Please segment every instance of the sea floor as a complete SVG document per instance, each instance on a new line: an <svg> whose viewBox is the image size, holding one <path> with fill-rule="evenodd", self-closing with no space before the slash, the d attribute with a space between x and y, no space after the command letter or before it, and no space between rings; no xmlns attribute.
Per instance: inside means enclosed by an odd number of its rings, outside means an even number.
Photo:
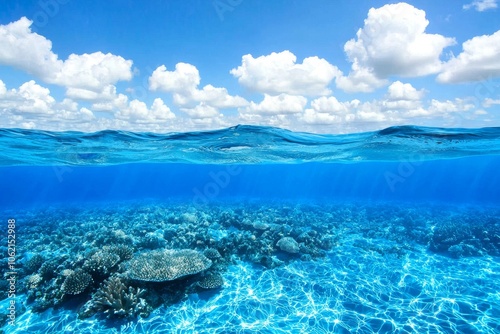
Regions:
<svg viewBox="0 0 500 334"><path fill-rule="evenodd" d="M492 207L389 203L273 203L254 201L220 203L205 207L194 207L180 202L173 203L118 203L92 206L50 207L6 213L15 217L17 222L19 278L17 284L17 311L15 325L9 325L4 319L3 330L7 333L499 333L500 326L500 208ZM182 295L172 299L161 296L146 318L107 319L106 314L97 314L83 319L77 315L99 286L97 281L80 295L53 299L53 307L47 304L66 270L76 270L89 255L109 244L128 244L137 253L163 248L176 249L217 249L222 256L219 271L225 281L223 287L211 290L193 289L193 278L187 279ZM36 254L41 262L56 262L54 276L30 285L28 280L41 272L33 260ZM301 247L299 253L287 253L275 244L283 237L293 237ZM108 275L117 275L123 268L116 266ZM1 304L3 313L8 302L6 298Z"/></svg>

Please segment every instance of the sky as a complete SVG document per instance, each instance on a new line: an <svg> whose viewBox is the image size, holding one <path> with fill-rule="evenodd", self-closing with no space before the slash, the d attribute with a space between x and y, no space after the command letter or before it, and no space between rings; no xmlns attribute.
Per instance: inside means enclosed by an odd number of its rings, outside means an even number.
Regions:
<svg viewBox="0 0 500 334"><path fill-rule="evenodd" d="M169 0L138 1L134 0L27 0L23 1L0 1L0 127L66 131L94 132L107 129L148 132L178 132L216 129L245 124L280 127L297 131L324 133L349 133L375 130L397 125L414 125L440 127L483 127L500 126L500 17L499 0L458 0L391 2L375 0Z"/></svg>

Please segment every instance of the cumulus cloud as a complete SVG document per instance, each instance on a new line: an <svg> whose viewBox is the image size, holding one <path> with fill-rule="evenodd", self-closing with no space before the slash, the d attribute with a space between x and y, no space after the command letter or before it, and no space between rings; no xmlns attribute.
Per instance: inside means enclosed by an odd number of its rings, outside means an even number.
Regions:
<svg viewBox="0 0 500 334"><path fill-rule="evenodd" d="M66 96L72 99L92 102L95 103L100 103L104 102L111 101L117 98L116 86L112 85L107 85L102 87L99 91L90 90L86 89L70 87L66 89Z"/></svg>
<svg viewBox="0 0 500 334"><path fill-rule="evenodd" d="M255 58L249 54L242 56L242 65L229 71L234 77L238 78L238 82L245 87L253 91L274 95L283 93L295 95L303 95L310 96L327 95L331 93L328 86L334 78L341 75L340 70L324 59L316 57L309 57L304 59L302 63L298 63L295 55L291 52L287 50L279 53L274 52L269 55Z"/></svg>
<svg viewBox="0 0 500 334"><path fill-rule="evenodd" d="M445 114L452 113L456 112L469 111L475 108L475 105L464 99L458 98L453 99L455 100L449 100L441 101L434 99L432 99L428 108L429 112L432 114Z"/></svg>
<svg viewBox="0 0 500 334"><path fill-rule="evenodd" d="M46 82L63 86L68 88L73 96L78 97L71 89L75 89L82 96L85 90L91 91L85 94L99 93L102 89L119 81L130 80L133 75L131 70L132 61L115 55L98 52L80 55L72 54L64 61L59 59L57 54L53 53L51 41L40 35L31 31L32 21L24 17L17 21L4 25L0 25L0 64L13 66L37 77Z"/></svg>
<svg viewBox="0 0 500 334"><path fill-rule="evenodd" d="M3 81L1 79L0 82L0 96L5 95L7 91L6 87Z"/></svg>
<svg viewBox="0 0 500 334"><path fill-rule="evenodd" d="M195 119L203 119L221 117L223 116L217 109L203 102L193 108L181 108L181 110L187 114L190 118Z"/></svg>
<svg viewBox="0 0 500 334"><path fill-rule="evenodd" d="M33 80L26 82L16 89L7 89L4 83L0 79L0 126L9 127L34 128L48 128L56 130L66 130L76 124L76 127L83 122L93 121L95 117L91 111L84 108L79 110L77 103L67 98L58 103L50 94L49 89L39 85Z"/></svg>
<svg viewBox="0 0 500 334"><path fill-rule="evenodd" d="M32 80L23 84L17 89L7 90L4 83L0 81L0 108L10 110L19 113L48 114L53 113L53 107L55 103L55 99L50 94L50 90L35 83L35 81Z"/></svg>
<svg viewBox="0 0 500 334"><path fill-rule="evenodd" d="M333 96L319 98L311 101L310 108L306 109L304 113L299 115L298 119L305 124L321 126L327 125L344 126L356 124L362 128L371 128L370 124L378 123L380 127L398 124L404 124L436 120L451 120L465 112L470 112L474 110L474 105L465 99L446 100L442 101L434 99L427 101L423 101L425 91L416 89L410 84L397 81L390 85L384 98L362 102L356 99L349 101L339 101ZM457 123L448 122L452 125Z"/></svg>
<svg viewBox="0 0 500 334"><path fill-rule="evenodd" d="M127 81L131 80L133 75L131 69L132 65L132 61L109 53L105 54L101 52L97 52L90 54L84 54L80 55L72 54L64 61L62 66L58 71L54 73L52 77L47 78L47 81L68 87L76 87L89 90L100 91L102 88L120 81Z"/></svg>
<svg viewBox="0 0 500 334"><path fill-rule="evenodd" d="M412 101L421 99L425 93L423 90L418 90L414 88L411 84L407 83L402 83L401 81L397 81L393 83L388 87L388 92L387 96L389 100L407 100Z"/></svg>
<svg viewBox="0 0 500 334"><path fill-rule="evenodd" d="M497 2L499 1L495 0L476 0L469 4L464 5L462 9L468 10L473 8L477 11L482 12L490 9L494 9L498 7Z"/></svg>
<svg viewBox="0 0 500 334"><path fill-rule="evenodd" d="M310 108L306 109L302 115L299 115L299 119L306 124L313 125L320 125L345 124L354 121L356 117L356 110L360 107L361 103L360 101L356 99L351 101L339 102L333 95L328 97L321 97L311 101Z"/></svg>
<svg viewBox="0 0 500 334"><path fill-rule="evenodd" d="M98 111L113 112L116 119L125 120L130 122L145 123L163 122L165 121L174 119L176 116L164 102L161 98L156 98L149 109L145 103L136 99L129 102L127 96L119 93L114 100L102 103L96 103L91 106L93 110Z"/></svg>
<svg viewBox="0 0 500 334"><path fill-rule="evenodd" d="M160 91L172 93L176 105L187 108L193 108L201 103L214 108L232 108L245 106L249 103L243 98L238 96L231 96L225 88L218 88L211 85L205 85L202 89L198 89L201 79L198 69L193 65L185 63L177 63L174 71L168 71L165 65L159 66L152 74L149 79L149 88L153 91Z"/></svg>
<svg viewBox="0 0 500 334"><path fill-rule="evenodd" d="M389 4L377 9L371 8L364 22L364 27L358 30L356 38L348 41L344 46L344 50L352 64L351 71L348 76L339 77L336 82L338 87L347 91L354 91L369 92L386 84L386 79L393 75L413 77L437 73L441 70L442 64L440 57L443 49L455 43L454 39L437 34L429 34L425 32L429 22L426 18L426 12L406 3L397 4Z"/></svg>
<svg viewBox="0 0 500 334"><path fill-rule="evenodd" d="M240 109L240 113L247 114L272 115L276 115L293 114L302 112L307 103L307 99L302 96L283 94L272 96L264 93L264 99L260 103L256 103L252 101L249 106L243 109Z"/></svg>
<svg viewBox="0 0 500 334"><path fill-rule="evenodd" d="M449 60L445 65L442 72L437 77L438 81L442 83L455 83L470 82L488 80L489 78L500 77L500 30L491 35L477 36L463 43L463 51L456 57Z"/></svg>
<svg viewBox="0 0 500 334"><path fill-rule="evenodd" d="M329 97L321 97L312 101L311 102L311 106L315 111L325 113L325 112L330 113L343 113L348 111L349 106L344 103L340 103L333 95Z"/></svg>

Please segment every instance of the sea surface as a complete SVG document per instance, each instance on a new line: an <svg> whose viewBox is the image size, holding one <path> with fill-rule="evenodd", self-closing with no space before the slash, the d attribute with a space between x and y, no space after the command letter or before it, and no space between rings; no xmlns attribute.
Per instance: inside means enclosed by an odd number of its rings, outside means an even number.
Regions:
<svg viewBox="0 0 500 334"><path fill-rule="evenodd" d="M399 126L372 132L341 135L318 135L257 126L238 126L215 131L161 134L112 131L90 133L0 129L0 218L2 227L0 301L0 333L500 333L500 128L460 129Z"/></svg>

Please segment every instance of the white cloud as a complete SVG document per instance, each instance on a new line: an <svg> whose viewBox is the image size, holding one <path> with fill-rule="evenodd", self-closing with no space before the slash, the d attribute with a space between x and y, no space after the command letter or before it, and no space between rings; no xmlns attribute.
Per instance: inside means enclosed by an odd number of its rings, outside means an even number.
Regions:
<svg viewBox="0 0 500 334"><path fill-rule="evenodd" d="M101 102L96 102L92 104L92 109L96 111L99 111L110 112L114 110L119 110L128 108L128 97L123 94L119 94L114 96L108 96L111 98L105 100ZM95 99L98 101L101 99Z"/></svg>
<svg viewBox="0 0 500 334"><path fill-rule="evenodd" d="M490 98L486 98L483 103L483 106L486 108L488 108L494 105L500 105L500 99L495 99L497 100Z"/></svg>
<svg viewBox="0 0 500 334"><path fill-rule="evenodd" d="M358 60L355 58L351 68L351 72L346 76L340 76L336 79L336 83L337 87L347 92L371 92L377 88L385 86L389 81L386 79L381 79L376 76L372 68L360 66Z"/></svg>
<svg viewBox="0 0 500 334"><path fill-rule="evenodd" d="M321 97L312 101L311 102L311 107L316 111L324 113L324 112L331 113L343 113L348 111L348 106L344 103L340 103L335 97L331 96L329 97Z"/></svg>
<svg viewBox="0 0 500 334"><path fill-rule="evenodd" d="M399 81L392 83L388 88L388 93L387 98L392 101L396 100L400 100L413 101L421 99L425 93L423 90L418 90L414 88L411 84L407 83L403 83Z"/></svg>
<svg viewBox="0 0 500 334"><path fill-rule="evenodd" d="M343 122L344 118L340 116L324 112L319 112L313 109L306 109L304 113L300 118L303 122L307 124L318 125L329 125L338 123L339 124Z"/></svg>
<svg viewBox="0 0 500 334"><path fill-rule="evenodd" d="M369 92L386 84L386 80L389 76L396 75L409 77L422 76L439 72L442 65L440 56L444 48L455 43L454 39L437 34L429 34L425 32L429 22L426 18L426 13L406 3L389 4L377 9L371 8L364 22L364 27L358 30L356 39L351 39L345 44L344 49L349 59L353 63L351 71L348 76L343 76L336 81L338 87L347 91L356 91Z"/></svg>
<svg viewBox="0 0 500 334"><path fill-rule="evenodd" d="M269 55L255 58L249 54L242 56L242 65L231 70L230 73L237 78L240 84L249 89L257 92L275 95L283 93L295 95L305 95L310 96L327 95L331 93L328 86L334 78L341 75L340 70L323 59L316 57L309 57L304 59L302 63L296 63L296 56L291 52L287 50L279 53L274 52Z"/></svg>
<svg viewBox="0 0 500 334"><path fill-rule="evenodd" d="M223 115L219 113L219 111L215 108L202 102L198 105L193 108L182 108L181 110L187 114L190 118L195 119L202 119L211 118L222 117Z"/></svg>
<svg viewBox="0 0 500 334"><path fill-rule="evenodd" d="M1 79L0 82L0 96L4 95L5 93L6 95L7 90L5 85L3 81Z"/></svg>
<svg viewBox="0 0 500 334"><path fill-rule="evenodd" d="M64 61L60 60L57 54L53 53L51 41L40 35L31 31L32 22L25 17L6 25L0 25L0 64L12 66L36 76L45 82L60 85L70 89L89 90L97 94L107 86L123 80L130 80L133 75L131 70L132 61L115 55L98 52L80 55L72 54Z"/></svg>
<svg viewBox="0 0 500 334"><path fill-rule="evenodd" d="M185 63L177 63L174 71L168 71L165 65L159 66L152 74L149 79L149 88L154 91L159 90L167 92L184 92L194 90L200 83L201 80L198 69L193 65Z"/></svg>
<svg viewBox="0 0 500 334"><path fill-rule="evenodd" d="M445 65L442 72L438 76L438 81L444 83L455 83L479 81L487 80L494 77L500 77L500 30L491 35L477 36L463 43L463 51L456 57L449 60Z"/></svg>
<svg viewBox="0 0 500 334"><path fill-rule="evenodd" d="M132 64L132 60L126 60L120 56L113 55L109 53L105 54L101 52L97 52L90 54L85 54L81 55L71 54L61 67L58 72L54 73L53 78L48 77L46 81L68 87L75 87L97 91L101 90L105 87L120 81L127 81L131 80L133 75L131 70Z"/></svg>
<svg viewBox="0 0 500 334"><path fill-rule="evenodd" d="M67 98L58 103L50 94L49 89L41 86L32 80L23 84L17 89L13 89L7 90L4 83L0 80L0 126L9 127L36 128L41 128L57 130L67 130L75 126L76 130L81 124L94 121L95 117L92 112L83 108L79 111L77 103Z"/></svg>
<svg viewBox="0 0 500 334"><path fill-rule="evenodd" d="M0 25L0 45L3 45L0 49L0 63L16 67L41 78L51 77L54 73L59 71L63 64L52 51L52 43L44 37L32 32L30 28L32 22L25 17L23 17L17 21L4 25Z"/></svg>
<svg viewBox="0 0 500 334"><path fill-rule="evenodd" d="M0 108L18 113L48 114L53 113L53 107L55 104L55 99L50 94L50 90L35 83L35 81L32 80L21 85L18 90L14 89L7 91L3 82L0 85Z"/></svg>
<svg viewBox="0 0 500 334"><path fill-rule="evenodd" d="M192 108L201 103L214 108L232 108L245 106L249 103L241 97L237 96L230 96L226 88L218 88L211 85L206 85L200 90L198 87L201 81L198 69L193 65L185 63L177 63L174 71L167 71L166 66L162 65L157 68L152 74L149 79L149 88L154 91L162 91L172 93L176 105L187 108Z"/></svg>
<svg viewBox="0 0 500 334"><path fill-rule="evenodd" d="M304 124L315 126L327 130L324 126L335 126L340 132L343 127L356 125L361 131L372 128L377 123L379 128L399 124L425 124L429 125L435 122L437 126L445 120L452 127L463 123L464 114L469 116L475 110L475 106L466 99L440 100L433 99L429 101L422 101L426 91L416 89L410 84L397 81L388 86L387 93L383 99L362 102L356 99L349 101L339 101L334 97L321 97L312 101L309 108L303 113L297 115L297 119Z"/></svg>
<svg viewBox="0 0 500 334"><path fill-rule="evenodd" d="M116 87L113 85L106 85L98 91L91 90L79 88L75 88L71 87L66 90L66 96L73 99L77 100L90 101L96 103L114 100L117 96Z"/></svg>
<svg viewBox="0 0 500 334"><path fill-rule="evenodd" d="M307 100L305 97L296 95L282 94L275 96L264 94L264 99L260 103L256 103L252 101L249 106L243 109L240 109L240 113L247 114L272 115L279 115L299 113L303 112L304 108L307 104Z"/></svg>
<svg viewBox="0 0 500 334"><path fill-rule="evenodd" d="M429 112L432 114L443 114L466 111L469 111L475 108L474 104L470 103L464 99L456 98L453 100L449 100L441 101L432 99L428 108Z"/></svg>
<svg viewBox="0 0 500 334"><path fill-rule="evenodd" d="M115 114L115 118L125 120L132 122L143 123L152 123L163 122L174 119L176 116L164 102L161 98L156 98L150 108L143 102L136 99L132 100L127 106L127 101L122 94L114 104L119 107L117 112Z"/></svg>
<svg viewBox="0 0 500 334"><path fill-rule="evenodd" d="M476 0L469 4L464 5L462 9L468 10L472 8L473 8L477 11L482 12L490 9L494 9L498 7L497 2L499 1L495 0Z"/></svg>

